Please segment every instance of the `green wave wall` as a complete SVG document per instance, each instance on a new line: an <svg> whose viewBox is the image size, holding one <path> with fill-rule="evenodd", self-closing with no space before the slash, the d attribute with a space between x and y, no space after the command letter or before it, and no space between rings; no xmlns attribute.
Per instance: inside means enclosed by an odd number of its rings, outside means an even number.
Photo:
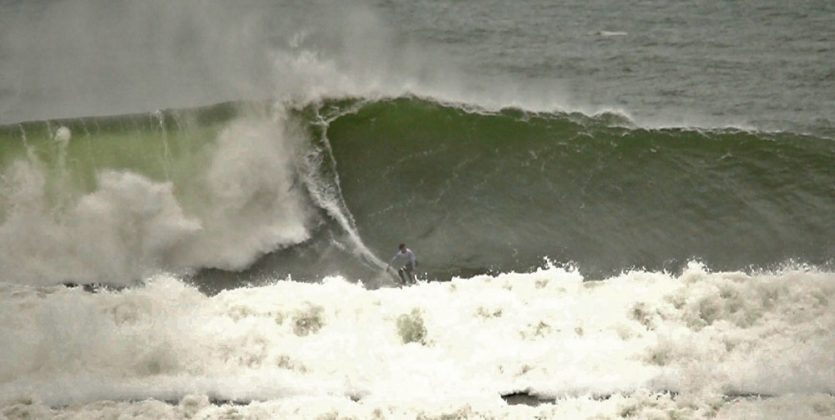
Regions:
<svg viewBox="0 0 835 420"><path fill-rule="evenodd" d="M22 123L0 127L0 169L3 173L0 212L11 247L18 228L5 216L19 206L14 191L24 185L12 177L15 162L29 162L45 177L45 195L51 209L45 220L64 230L67 243L47 246L64 261L71 261L76 249L74 222L61 217L62 210L99 188L99 175L109 170L138 174L154 182L170 182L177 204L202 230L184 234L175 251L155 250L143 259L153 264L174 254L161 268L217 268L195 278L217 289L253 279L284 277L315 280L333 272L360 279L378 276L369 260L390 258L399 242L405 242L419 254L420 269L430 280L491 271L528 270L544 261L573 262L593 278L633 267L676 270L693 258L715 269L763 268L790 260L818 265L832 264L835 248L835 143L831 139L788 133L766 133L735 130L641 129L619 115L546 114L511 110L492 112L409 97L384 100L347 99L311 104L274 118L272 107L256 103L232 103L197 109L160 111L149 114ZM146 238L124 238L124 255L130 255ZM243 272L223 274L224 267L240 267L250 263ZM209 168L219 169L225 178L207 178ZM96 268L75 270L97 280ZM61 126L70 130L71 140L61 141ZM245 152L251 143L268 154ZM248 125L263 139L253 142ZM33 240L44 241L49 232L41 232ZM256 235L247 247L240 246L250 235Z"/></svg>
<svg viewBox="0 0 835 420"><path fill-rule="evenodd" d="M419 254L423 269L439 277L491 270L525 270L542 263L542 258L575 263L587 271L609 272L631 267L675 269L694 258L717 268L763 267L791 260L816 264L827 264L835 253L835 141L788 133L765 133L734 130L644 129L623 126L626 121L616 115L534 114L511 109L493 114L411 98L368 103L330 123L327 133L337 165L344 197L367 244L381 254L393 253L397 243L406 242Z"/></svg>

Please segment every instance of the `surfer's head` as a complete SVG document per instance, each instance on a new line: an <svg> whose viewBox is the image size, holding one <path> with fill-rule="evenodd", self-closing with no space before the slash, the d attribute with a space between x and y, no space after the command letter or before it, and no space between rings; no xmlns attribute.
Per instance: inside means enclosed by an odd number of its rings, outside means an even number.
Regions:
<svg viewBox="0 0 835 420"><path fill-rule="evenodd" d="M404 252L406 250L406 246L405 243L400 243L398 249L402 252Z"/></svg>

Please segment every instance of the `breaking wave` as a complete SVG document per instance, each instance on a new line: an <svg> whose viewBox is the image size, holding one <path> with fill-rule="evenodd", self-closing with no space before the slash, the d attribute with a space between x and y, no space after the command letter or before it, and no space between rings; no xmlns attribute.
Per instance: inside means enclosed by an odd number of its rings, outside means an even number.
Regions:
<svg viewBox="0 0 835 420"><path fill-rule="evenodd" d="M410 97L374 100L352 99L317 102L300 107L246 103L129 116L26 123L4 126L0 215L0 262L5 282L34 284L79 283L134 284L155 273L206 274L196 281L222 288L241 284L240 279L288 277L314 281L333 273L379 285L390 281L378 273L394 244L405 241L421 253L422 270L430 280L489 272L528 271L542 265L543 258L577 264L586 274L601 277L634 267L677 271L694 258L720 270L775 266L790 261L826 267L835 253L835 232L829 216L835 209L835 144L831 140L789 133L765 133L734 130L640 129L618 114L537 113L511 109L495 111Z"/></svg>

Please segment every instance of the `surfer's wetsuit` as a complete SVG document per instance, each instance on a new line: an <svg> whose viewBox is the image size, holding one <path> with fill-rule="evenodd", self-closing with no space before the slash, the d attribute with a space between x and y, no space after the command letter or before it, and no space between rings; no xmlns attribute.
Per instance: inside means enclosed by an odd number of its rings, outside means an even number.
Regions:
<svg viewBox="0 0 835 420"><path fill-rule="evenodd" d="M389 265L393 267L400 266L397 271L404 283L415 282L414 271L416 264L416 255L409 249L407 248L402 251L398 251L392 259ZM394 265L396 261L398 265Z"/></svg>

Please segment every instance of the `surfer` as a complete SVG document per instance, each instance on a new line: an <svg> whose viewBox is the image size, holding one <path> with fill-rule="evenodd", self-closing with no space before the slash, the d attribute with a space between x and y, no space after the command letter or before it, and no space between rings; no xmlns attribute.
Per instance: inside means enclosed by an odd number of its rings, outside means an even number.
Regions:
<svg viewBox="0 0 835 420"><path fill-rule="evenodd" d="M394 256L388 265L387 268L394 266L399 266L397 271L404 284L413 283L415 282L414 270L416 266L417 262L415 254L403 243L398 246L398 251Z"/></svg>

